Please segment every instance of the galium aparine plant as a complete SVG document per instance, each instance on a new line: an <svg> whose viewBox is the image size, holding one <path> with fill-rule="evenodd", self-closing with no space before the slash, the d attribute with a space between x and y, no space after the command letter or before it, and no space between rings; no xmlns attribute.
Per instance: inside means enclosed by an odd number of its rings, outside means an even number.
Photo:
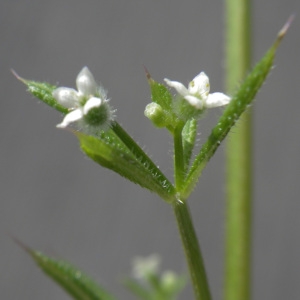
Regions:
<svg viewBox="0 0 300 300"><path fill-rule="evenodd" d="M146 106L144 114L157 127L167 129L174 140L174 183L171 182L129 134L117 122L116 112L111 106L106 92L102 86L98 85L89 69L85 67L80 71L76 79L76 89L65 87L57 87L48 83L23 79L14 73L27 87L29 92L42 101L63 114L63 121L56 127L63 128L70 127L72 132L78 138L80 146L84 153L101 166L109 169L156 194L170 205L174 212L186 257L195 298L201 300L211 300L211 294L206 274L204 263L188 205L188 200L203 170L221 143L246 109L252 104L257 93L271 70L277 48L291 23L291 18L279 33L275 42L249 74L231 97L220 92L210 93L209 77L202 71L186 86L179 82L165 79L165 85L154 80L146 69L146 73L153 101ZM44 272L58 283L75 299L99 299L110 300L115 298L77 268L66 262L53 259L22 245L25 250L30 254ZM174 299L185 283L185 278L174 274L167 276L158 272L158 259L154 257L144 260L136 260L135 271L144 281L128 279L124 284L141 299L162 300ZM225 107L220 118L200 150L195 149L198 122L206 108ZM173 96L173 89L177 92ZM196 153L194 158L192 152Z"/></svg>

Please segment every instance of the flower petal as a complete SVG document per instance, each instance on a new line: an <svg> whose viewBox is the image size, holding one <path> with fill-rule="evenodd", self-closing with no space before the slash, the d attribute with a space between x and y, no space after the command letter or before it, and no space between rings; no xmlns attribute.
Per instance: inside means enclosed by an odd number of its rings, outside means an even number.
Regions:
<svg viewBox="0 0 300 300"><path fill-rule="evenodd" d="M188 89L189 93L195 95L203 97L201 98L205 98L208 96L210 89L209 79L207 75L203 72L200 72L189 84Z"/></svg>
<svg viewBox="0 0 300 300"><path fill-rule="evenodd" d="M66 115L63 120L62 123L58 124L56 127L60 128L64 128L68 126L71 123L75 122L79 120L83 117L83 114L82 109L75 109Z"/></svg>
<svg viewBox="0 0 300 300"><path fill-rule="evenodd" d="M93 76L89 69L86 67L84 67L80 72L77 77L76 80L76 85L78 90L82 95L86 96L95 95L95 94L97 90L97 85Z"/></svg>
<svg viewBox="0 0 300 300"><path fill-rule="evenodd" d="M167 84L168 85L171 87L175 88L178 93L183 96L187 96L189 93L188 89L181 83L176 81L172 81L166 78L164 80Z"/></svg>
<svg viewBox="0 0 300 300"><path fill-rule="evenodd" d="M230 102L231 98L228 96L222 93L216 92L218 93L215 93L209 94L207 100L206 98L205 106L209 108L211 108L226 105Z"/></svg>
<svg viewBox="0 0 300 300"><path fill-rule="evenodd" d="M197 109L202 109L203 107L203 101L200 99L196 97L191 95L188 95L183 98L186 99L189 103L189 104L193 106Z"/></svg>
<svg viewBox="0 0 300 300"><path fill-rule="evenodd" d="M83 114L86 115L89 111L89 110L93 108L98 107L102 104L102 100L101 99L96 97L93 97L89 99L86 103L83 108Z"/></svg>
<svg viewBox="0 0 300 300"><path fill-rule="evenodd" d="M53 97L62 105L67 108L74 108L78 106L79 102L79 96L76 90L75 90L71 88L62 87L55 89L52 93Z"/></svg>

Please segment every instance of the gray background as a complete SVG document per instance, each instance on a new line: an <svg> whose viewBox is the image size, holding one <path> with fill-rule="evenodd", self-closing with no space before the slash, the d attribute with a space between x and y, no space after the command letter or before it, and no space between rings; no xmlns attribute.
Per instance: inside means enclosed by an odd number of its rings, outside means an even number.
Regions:
<svg viewBox="0 0 300 300"><path fill-rule="evenodd" d="M21 76L30 79L43 80L64 86L74 86L76 76L83 66L88 65L95 77L108 89L112 104L117 110L118 121L133 135L167 174L172 178L172 143L166 131L155 129L143 115L144 107L150 101L149 90L142 65L146 65L154 78L161 82L165 76L186 83L203 69L210 76L212 91L223 91L224 57L223 52L224 32L223 1L196 0L176 1L157 0L153 1L130 0L124 1L73 1L69 0L35 1L2 1L0 5L0 37L1 127L0 170L1 174L0 205L0 291L1 299L70 299L63 291L44 276L31 260L12 240L10 235L16 236L29 246L60 258L64 258L79 266L122 299L132 299L131 295L118 284L123 275L129 272L131 259L137 255L162 254L164 268L185 271L185 262L172 210L156 196L126 181L110 171L99 167L80 152L76 139L70 133L54 128L62 118L57 112L40 103L26 92L24 86L11 75L10 68L14 68ZM299 16L278 51L275 69L259 94L255 106L254 144L255 168L254 239L253 251L254 299L299 299L300 261L299 229L300 225L299 177L300 169L299 117L300 109L299 92ZM202 246L214 299L222 299L222 274L224 198L224 160L221 148L208 166L190 201L196 227ZM274 40L277 32L291 13L300 11L299 0L258 0L253 3L254 62L258 60ZM200 145L222 111L214 108L201 123ZM192 299L190 285L180 299Z"/></svg>

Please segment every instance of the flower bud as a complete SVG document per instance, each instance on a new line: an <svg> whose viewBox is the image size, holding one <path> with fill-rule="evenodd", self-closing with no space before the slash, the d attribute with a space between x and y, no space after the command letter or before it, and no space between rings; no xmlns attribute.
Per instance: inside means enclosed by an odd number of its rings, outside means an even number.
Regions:
<svg viewBox="0 0 300 300"><path fill-rule="evenodd" d="M151 120L155 126L160 128L168 126L170 123L170 117L168 112L164 110L163 109L160 105L154 102L152 102L146 106L144 114L145 114L145 116Z"/></svg>

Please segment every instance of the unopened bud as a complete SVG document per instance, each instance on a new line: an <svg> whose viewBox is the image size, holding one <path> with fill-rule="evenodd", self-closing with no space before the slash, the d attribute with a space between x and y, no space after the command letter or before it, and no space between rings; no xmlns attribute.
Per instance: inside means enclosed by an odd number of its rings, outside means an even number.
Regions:
<svg viewBox="0 0 300 300"><path fill-rule="evenodd" d="M164 110L163 109L160 105L154 102L152 102L146 106L144 114L145 114L145 116L151 120L155 126L160 128L165 127L169 125L170 121L169 113Z"/></svg>

